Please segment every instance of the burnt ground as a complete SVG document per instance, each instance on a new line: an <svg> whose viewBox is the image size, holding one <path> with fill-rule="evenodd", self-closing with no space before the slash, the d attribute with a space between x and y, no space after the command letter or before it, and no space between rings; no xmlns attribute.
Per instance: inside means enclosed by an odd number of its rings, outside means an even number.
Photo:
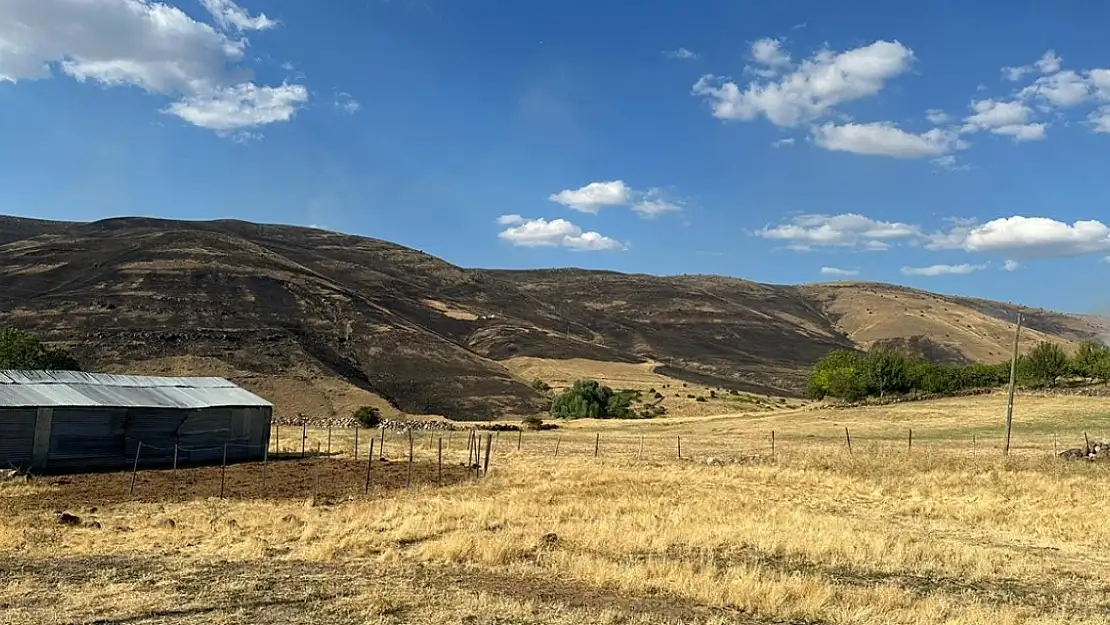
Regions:
<svg viewBox="0 0 1110 625"><path fill-rule="evenodd" d="M35 483L57 487L46 492L22 497L7 497L4 504L13 510L81 511L100 506L130 502L163 503L202 500L220 496L222 479L225 498L240 500L293 500L314 497L321 502L337 502L364 495L368 461L319 456L302 459L292 458L260 463L231 464L224 469L218 466L141 470L136 473L133 494L131 490L132 472L93 473L35 478ZM407 488L410 482L407 462L374 460L370 463L370 494L377 495ZM475 478L473 471L458 463L442 465L442 483L436 463L413 462L411 484L415 487L439 484L448 485Z"/></svg>
<svg viewBox="0 0 1110 625"><path fill-rule="evenodd" d="M807 367L831 349L855 345L839 328L819 287L776 286L713 276L651 276L571 269L524 271L462 269L425 253L380 240L290 226L261 225L237 221L190 222L122 217L90 223L52 222L0 217L0 314L7 323L69 346L86 368L145 373L155 360L190 357L188 374L221 375L226 368L250 377L307 375L340 380L380 396L399 410L473 420L535 413L545 409L548 399L496 362L515 356L633 362L654 361L678 378L719 380L721 387L757 389L786 396L801 391ZM1071 340L1094 335L1078 318L1026 309L1027 324ZM948 297L945 302L1001 318L1012 318L1014 306ZM871 283L867 289L904 289ZM277 414L292 410L278 401ZM957 360L959 354L943 353L944 360Z"/></svg>

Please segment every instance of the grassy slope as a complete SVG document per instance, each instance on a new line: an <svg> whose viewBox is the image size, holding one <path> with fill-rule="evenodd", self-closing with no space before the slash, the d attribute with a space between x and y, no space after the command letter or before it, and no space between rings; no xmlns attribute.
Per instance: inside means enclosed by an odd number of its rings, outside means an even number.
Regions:
<svg viewBox="0 0 1110 625"><path fill-rule="evenodd" d="M444 487L391 490L381 485L365 500L359 484L325 484L355 499L335 506L308 507L298 500L103 504L95 514L103 529L58 529L46 501L64 499L66 486L0 486L9 514L0 518L0 567L22 573L0 583L6 622L19 625L113 619L137 623L295 622L410 623L770 623L962 624L1108 622L1110 524L1092 497L1110 487L1110 474L1104 466L1051 460L1052 432L1071 442L1085 429L1095 438L1110 435L1110 401L1104 399L1020 397L1015 413L1017 452L1005 460L996 449L1004 398L991 396L879 408L799 411L630 423L577 422L555 433L526 433L519 455L512 440L501 437L489 477ZM711 468L705 458L743 459L760 452L765 458ZM446 453L451 463L465 459L465 447L456 435ZM434 458L433 438L417 442L417 461ZM771 427L780 435L775 462L766 457ZM854 453L848 454L840 434L846 423L854 431ZM907 454L905 432L911 424L921 441ZM681 434L688 461L676 461L673 440ZM592 458L595 432L601 432L601 458ZM124 490L126 476L104 476ZM562 438L559 458L551 455L556 437ZM172 530L158 524L165 517L176 519ZM644 457L638 460L640 436L646 437ZM970 433L983 434L972 448Z"/></svg>

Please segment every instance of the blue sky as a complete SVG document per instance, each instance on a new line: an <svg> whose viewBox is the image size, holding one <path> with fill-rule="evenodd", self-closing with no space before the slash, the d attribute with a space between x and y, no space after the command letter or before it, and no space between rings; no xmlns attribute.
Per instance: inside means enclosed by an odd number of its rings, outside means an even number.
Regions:
<svg viewBox="0 0 1110 625"><path fill-rule="evenodd" d="M307 225L393 240L467 267L575 266L661 274L713 273L779 283L850 279L878 280L1078 312L1110 309L1107 155L1110 151L1110 53L1103 38L1110 11L1106 3L998 2L861 2L615 1L372 0L321 2L297 0L3 0L0 9L0 199L5 214L81 221L128 214L194 219L229 218Z"/></svg>

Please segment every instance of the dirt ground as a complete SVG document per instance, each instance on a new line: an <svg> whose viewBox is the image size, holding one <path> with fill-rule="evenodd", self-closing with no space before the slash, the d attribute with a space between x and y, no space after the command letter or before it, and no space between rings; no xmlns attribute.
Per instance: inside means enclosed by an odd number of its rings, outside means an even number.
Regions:
<svg viewBox="0 0 1110 625"><path fill-rule="evenodd" d="M95 473L44 477L33 480L36 485L44 487L26 495L5 498L9 510L87 510L95 507L129 502L146 503L177 503L197 501L221 496L221 481L224 499L282 501L314 497L321 502L336 502L369 496L374 497L410 487L409 469L406 460L376 460L371 461L369 487L366 491L368 461L320 456L274 460L267 463L246 463L230 465L224 470L219 466L204 466L173 469L141 470L135 474L132 492L132 472ZM434 462L413 462L410 486L449 485L475 478L473 471L458 463L444 464L441 474Z"/></svg>

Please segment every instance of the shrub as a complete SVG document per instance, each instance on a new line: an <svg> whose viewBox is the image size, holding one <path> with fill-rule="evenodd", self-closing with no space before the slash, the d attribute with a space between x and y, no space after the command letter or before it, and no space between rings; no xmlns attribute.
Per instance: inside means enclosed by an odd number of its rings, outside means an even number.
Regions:
<svg viewBox="0 0 1110 625"><path fill-rule="evenodd" d="M695 399L696 402L703 403L707 401L707 399L703 396L697 396Z"/></svg>
<svg viewBox="0 0 1110 625"><path fill-rule="evenodd" d="M535 390L542 393L546 393L551 391L552 387L544 381L538 378L536 378L531 382L530 386Z"/></svg>
<svg viewBox="0 0 1110 625"><path fill-rule="evenodd" d="M537 415L529 415L522 419L522 423L525 428L532 430L539 430L543 429L544 421Z"/></svg>
<svg viewBox="0 0 1110 625"><path fill-rule="evenodd" d="M0 329L0 369L49 370L81 370L79 363L64 349L50 347L42 343L38 336L12 328Z"/></svg>
<svg viewBox="0 0 1110 625"><path fill-rule="evenodd" d="M634 418L638 415L631 408L632 402L640 399L641 395L640 391L630 390L616 391L593 380L578 380L568 389L554 398L551 409L551 415L555 418Z"/></svg>
<svg viewBox="0 0 1110 625"><path fill-rule="evenodd" d="M1023 359L1024 373L1036 383L1051 386L1055 385L1057 378L1066 374L1069 367L1067 355L1059 345L1045 341L1041 341Z"/></svg>
<svg viewBox="0 0 1110 625"><path fill-rule="evenodd" d="M381 422L381 412L377 407L369 406L362 406L355 410L352 417L363 427L372 428L379 426Z"/></svg>

